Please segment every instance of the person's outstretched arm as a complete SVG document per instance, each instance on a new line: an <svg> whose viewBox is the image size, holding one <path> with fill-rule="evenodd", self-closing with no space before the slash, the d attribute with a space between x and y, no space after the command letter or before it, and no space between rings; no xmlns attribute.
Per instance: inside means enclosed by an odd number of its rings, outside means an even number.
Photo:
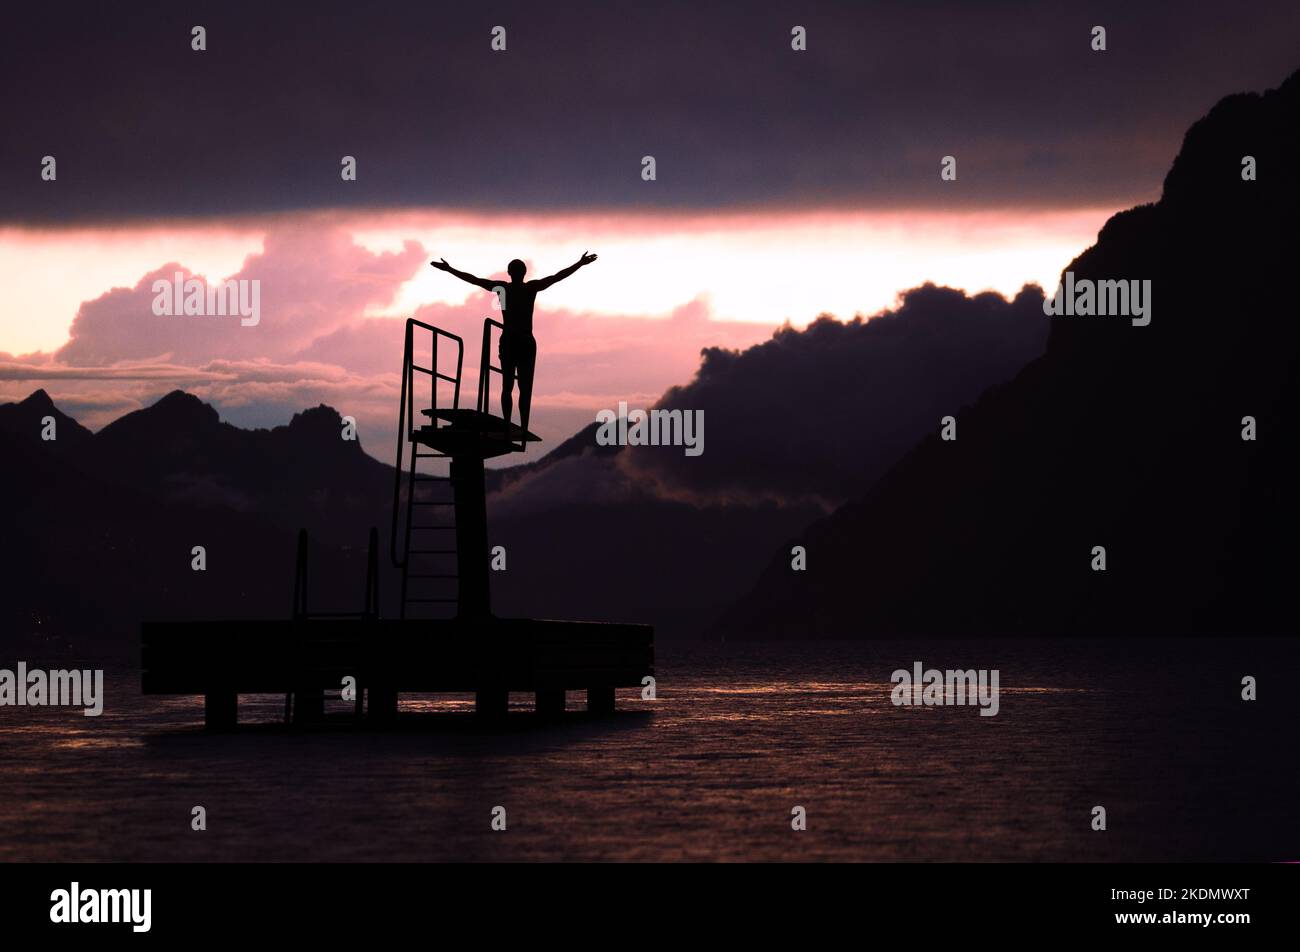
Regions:
<svg viewBox="0 0 1300 952"><path fill-rule="evenodd" d="M551 276L531 282L537 291L543 290L573 274L582 267L596 260L597 255L584 252L579 261Z"/></svg>
<svg viewBox="0 0 1300 952"><path fill-rule="evenodd" d="M495 287L506 283L498 280L495 281L478 277L469 273L458 270L448 264L444 258L439 261L431 262L431 266L451 274L464 281L491 292Z"/></svg>

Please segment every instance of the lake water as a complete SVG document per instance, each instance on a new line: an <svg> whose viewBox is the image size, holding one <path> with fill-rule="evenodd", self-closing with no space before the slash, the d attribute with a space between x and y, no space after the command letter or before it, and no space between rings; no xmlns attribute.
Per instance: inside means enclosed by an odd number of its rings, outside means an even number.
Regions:
<svg viewBox="0 0 1300 952"><path fill-rule="evenodd" d="M620 691L620 715L600 722L579 715L554 728L534 724L529 696L517 695L505 728L485 732L473 724L470 698L403 701L403 729L385 733L337 727L297 734L278 727L283 697L242 697L240 719L264 724L235 735L204 735L201 698L142 698L137 673L108 671L104 715L89 719L77 709L0 708L0 860L327 860L1256 860L1300 860L1296 695L1300 651L1290 642L1260 639L1231 642L897 642L659 647L657 699L643 702L635 690ZM1001 711L981 718L976 707L894 707L890 674L917 661L936 668L997 668ZM1257 678L1259 701L1241 701L1241 678ZM207 830L190 830L194 805L206 808ZM506 831L490 829L493 807L506 807ZM806 809L807 831L790 829L795 805ZM1093 806L1107 811L1106 831L1091 830Z"/></svg>

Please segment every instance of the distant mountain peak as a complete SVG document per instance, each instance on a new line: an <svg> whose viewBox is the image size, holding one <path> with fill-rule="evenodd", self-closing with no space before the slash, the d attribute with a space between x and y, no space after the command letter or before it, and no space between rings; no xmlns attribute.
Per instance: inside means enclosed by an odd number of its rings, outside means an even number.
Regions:
<svg viewBox="0 0 1300 952"><path fill-rule="evenodd" d="M1063 281L1141 282L1157 290L1149 325L1134 326L1129 314L1052 316L1047 354L960 410L961 439L948 440L934 428L852 502L801 532L798 543L820 554L816 571L792 571L788 543L775 551L752 591L726 611L717 633L744 638L930 637L1244 635L1273 630L1293 607L1300 517L1292 489L1300 477L1299 337L1290 290L1300 191L1291 173L1300 157L1300 78L1294 75L1275 91L1228 96L1188 130L1159 200L1112 215L1094 243L1066 266ZM1108 567L1089 560L1106 551L1123 554ZM1269 438L1254 441L1255 420L1268 428ZM712 432L733 430L723 420Z"/></svg>
<svg viewBox="0 0 1300 952"><path fill-rule="evenodd" d="M36 390L21 401L14 403L0 404L0 432L14 434L25 440L37 441L46 448L59 450L81 446L83 441L91 437L90 431L57 407L48 393L43 388ZM52 417L57 423L58 441L47 441L43 435L45 431L44 419Z"/></svg>
<svg viewBox="0 0 1300 952"><path fill-rule="evenodd" d="M155 402L152 406L193 405L202 405L206 406L200 398L181 389L176 389L168 393Z"/></svg>
<svg viewBox="0 0 1300 952"><path fill-rule="evenodd" d="M306 452L315 453L325 453L330 459L336 454L350 455L363 453L360 437L355 429L345 435L344 418L338 410L322 402L314 407L307 408L294 414L288 424L273 428L271 432L287 438L289 443Z"/></svg>
<svg viewBox="0 0 1300 952"><path fill-rule="evenodd" d="M110 423L100 431L99 437L113 440L124 437L133 440L142 437L154 439L168 434L190 436L197 432L210 431L221 425L217 410L199 398L182 390L173 390L148 407L129 413Z"/></svg>
<svg viewBox="0 0 1300 952"><path fill-rule="evenodd" d="M315 407L307 408L294 414L287 426L292 429L316 431L326 426L337 430L342 424L342 416L337 409L322 403Z"/></svg>
<svg viewBox="0 0 1300 952"><path fill-rule="evenodd" d="M170 392L146 409L155 413L160 412L171 416L192 418L195 422L219 423L219 415L214 407L206 403L198 397L183 390L178 389Z"/></svg>
<svg viewBox="0 0 1300 952"><path fill-rule="evenodd" d="M59 410L53 400L44 388L39 388L20 401L13 403L0 405L6 408L6 413L25 419L31 419L46 415L52 415L61 420L72 421L71 417Z"/></svg>
<svg viewBox="0 0 1300 952"><path fill-rule="evenodd" d="M43 388L36 390L17 404L25 409L53 409L54 405L53 400Z"/></svg>
<svg viewBox="0 0 1300 952"><path fill-rule="evenodd" d="M1300 106L1300 71L1296 71L1277 87L1261 93L1237 93L1222 98L1201 118L1191 125L1163 183L1162 204L1186 204L1200 211L1210 204L1242 207L1243 213L1251 210L1244 198L1258 198L1262 189L1252 182L1244 183L1239 172L1246 155L1259 159L1287 154L1295 149L1295 128L1278 117L1294 115ZM1272 189L1295 195L1295 184L1288 175L1275 174L1266 179ZM1274 208L1280 210L1281 204L1275 196L1270 199ZM1271 167L1264 160L1260 169Z"/></svg>

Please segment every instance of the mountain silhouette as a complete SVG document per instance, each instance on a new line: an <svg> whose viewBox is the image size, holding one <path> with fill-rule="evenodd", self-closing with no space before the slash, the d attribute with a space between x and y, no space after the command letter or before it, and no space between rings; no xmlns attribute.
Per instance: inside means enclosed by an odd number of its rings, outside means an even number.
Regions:
<svg viewBox="0 0 1300 952"><path fill-rule="evenodd" d="M38 389L20 402L0 405L0 434L10 437L19 445L29 450L38 447L60 451L70 451L84 448L92 437L91 431L63 412L57 407L44 389ZM55 423L54 440L43 439L44 421L47 417L52 417Z"/></svg>
<svg viewBox="0 0 1300 952"><path fill-rule="evenodd" d="M1158 201L1122 212L1109 219L1094 244L1066 267L1076 280L1128 279L1152 281L1152 322L1142 328L1121 317L1051 316L1047 351L1008 383L992 387L958 417L956 441L943 441L935 419L932 433L859 497L787 541L749 594L729 609L717 630L731 638L842 638L908 635L979 635L1272 634L1291 613L1296 572L1298 368L1297 324L1287 276L1292 272L1299 201L1292 170L1300 159L1300 73L1275 90L1225 98L1188 131ZM790 545L806 546L807 570L791 571ZM1256 420L1257 440L1242 440L1245 416ZM1247 155L1257 163L1258 180L1242 180ZM1093 571L1096 546L1105 547L1106 570Z"/></svg>
<svg viewBox="0 0 1300 952"><path fill-rule="evenodd" d="M104 427L95 437L95 467L111 481L132 486L151 486L163 500L222 506L261 514L281 526L308 526L313 536L346 546L363 538L391 493L391 470L364 452L359 439L345 439L344 422L336 410L322 405L295 415L288 425L269 429L245 430L221 421L215 409L192 395L174 390L149 407L130 413Z"/></svg>
<svg viewBox="0 0 1300 952"><path fill-rule="evenodd" d="M959 290L928 284L902 293L897 307L866 320L838 321L824 315L799 332L786 325L768 341L740 353L714 348L706 350L694 381L670 390L657 406L704 411L706 451L697 458L655 447L628 448L628 463L637 474L707 498L812 498L839 504L861 490L928 432L942 415L954 414L990 384L1008 379L1044 350L1048 330L1041 310L1041 290L1029 284L1011 302L992 292L969 296Z"/></svg>
<svg viewBox="0 0 1300 952"><path fill-rule="evenodd" d="M688 460L679 446L637 451L597 443L594 422L534 462L486 472L490 543L507 548L507 570L491 576L493 607L501 615L654 622L663 639L701 636L761 571L773 546L826 512L826 502L867 472L882 470L901 447L918 438L931 412L1010 374L1043 347L1037 290L1026 289L1015 301L927 286L907 293L899 309L868 322L817 321L805 331L783 329L770 344L742 352L710 351L695 382L665 397L704 409L710 424L706 455ZM7 633L56 629L85 650L129 650L139 622L147 618L279 617L288 611L296 530L305 526L311 535L312 610L355 610L359 602L368 528L377 525L386 551L394 471L343 436L343 419L324 405L298 413L286 426L248 431L221 421L214 407L177 390L91 434L38 392L20 403L0 406L0 440L16 441L0 479L15 504L15 541L0 556L10 591L0 605ZM950 376L885 373L837 376L835 406L867 413L871 393L899 419L870 414L880 439L840 458L831 452L801 463L786 440L756 440L741 453L717 425L744 419L747 400L769 384L773 359L795 395L828 385L825 361L830 352L858 355L868 367L946 365ZM814 417L800 428L799 445L840 440L838 411ZM394 614L397 579L384 559L380 582L381 608ZM40 419L49 414L58 420L58 441L40 441ZM197 574L189 565L193 546L205 546L208 568ZM682 467L706 458L708 469Z"/></svg>
<svg viewBox="0 0 1300 952"><path fill-rule="evenodd" d="M492 543L506 545L512 569L493 578L494 601L504 612L585 619L653 620L660 640L705 636L723 610L754 582L774 545L822 515L866 479L882 471L923 434L938 411L954 412L989 384L1009 377L1045 347L1040 289L1027 286L1013 301L928 285L903 293L899 307L866 321L816 320L804 330L780 329L770 341L740 352L708 349L692 383L669 391L655 406L704 412L704 454L690 458L678 446L622 447L597 445L595 423L564 443L539 464L496 471L490 478L489 520ZM846 443L848 430L862 434L861 442Z"/></svg>
<svg viewBox="0 0 1300 952"><path fill-rule="evenodd" d="M311 536L311 608L316 611L356 610L360 606L368 529L377 525L386 552L394 470L363 452L360 442L342 439L342 418L324 405L298 413L287 426L248 431L221 421L213 406L178 390L91 433L57 409L43 392L0 408L0 487L13 502L10 537L0 552L0 643L12 650L53 651L57 647L133 660L137 628L143 619L283 617L290 611L296 531L306 526ZM676 625L677 638L697 633L761 568L763 551L817 514L799 507L725 508L709 512L641 492L629 498L493 514L491 542L507 546L510 571L493 575L494 606L498 614L602 620L663 618ZM561 473L612 459L621 448L596 445L594 424L527 466L487 472L491 512L509 487L553 469ZM395 616L398 577L385 558L381 563L381 609ZM57 420L57 440L40 440L41 419L49 414ZM206 571L191 570L192 548L205 548ZM709 560L724 566L714 575L699 570Z"/></svg>
<svg viewBox="0 0 1300 952"><path fill-rule="evenodd" d="M1067 269L1079 280L1151 280L1153 321L1141 328L1122 318L1041 317L1033 287L1009 301L929 286L907 292L896 310L865 322L819 322L744 352L709 351L695 380L666 394L660 405L707 410L706 453L687 460L679 447L625 448L596 445L594 423L534 463L488 473L490 542L507 546L509 569L492 577L494 608L501 614L654 622L665 639L715 631L731 637L848 637L921 633L970 635L1270 632L1285 613L1296 566L1297 333L1285 284L1297 212L1296 186L1285 173L1296 156L1297 76L1265 95L1229 96L1189 131L1158 202L1116 214ZM0 636L11 641L38 631L58 631L79 650L112 649L132 658L138 623L147 618L281 617L289 613L295 531L312 533L312 610L355 610L360 604L367 529L378 525L386 549L393 472L348 438L338 411L320 405L273 429L245 430L221 421L215 409L180 390L91 434L41 392L0 408L0 489L8 491L10 540L0 553ZM384 565L380 603L390 613L396 579ZM807 549L808 571L791 572L789 549L797 543ZM940 414L957 417L957 440L939 439ZM1258 163L1258 181L1242 181L1242 157ZM206 549L207 571L191 571L191 551ZM1095 546L1106 547L1107 571L1091 570ZM57 440L40 439L44 417L56 419ZM1254 417L1258 440L1240 439L1245 416ZM852 498L823 519L825 504Z"/></svg>
<svg viewBox="0 0 1300 952"><path fill-rule="evenodd" d="M20 402L0 405L0 480L10 491L11 505L20 509L30 505L30 499L40 499L46 488L56 481L61 470L87 446L93 438L91 432L56 407L45 390L39 389ZM53 440L44 439L43 434L49 432L44 421L50 418L54 421Z"/></svg>
<svg viewBox="0 0 1300 952"><path fill-rule="evenodd" d="M39 633L36 650L54 647L53 639L88 654L133 654L133 637L143 618L282 617L289 612L294 536L299 525L311 526L316 550L317 597L353 608L360 601L366 534L391 487L390 470L341 438L337 412L319 407L274 430L243 430L220 422L214 409L192 396L177 391L93 434L54 407L40 390L20 403L0 406L0 487L11 501L10 534L0 556L5 591L0 603L0 631L5 642L19 644ZM190 566L195 545L207 550L207 570L195 573ZM57 419L56 440L40 439L43 416Z"/></svg>

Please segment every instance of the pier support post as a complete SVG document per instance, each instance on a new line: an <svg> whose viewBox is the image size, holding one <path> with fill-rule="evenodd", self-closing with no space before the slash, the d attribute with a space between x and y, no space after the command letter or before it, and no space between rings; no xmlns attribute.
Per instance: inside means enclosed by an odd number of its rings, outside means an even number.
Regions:
<svg viewBox="0 0 1300 952"><path fill-rule="evenodd" d="M587 688L587 709L590 714L605 715L615 713L615 689L611 686L596 686Z"/></svg>
<svg viewBox="0 0 1300 952"><path fill-rule="evenodd" d="M566 692L562 689L547 689L535 691L535 711L538 717L543 719L552 720L562 717L565 711L566 703Z"/></svg>
<svg viewBox="0 0 1300 952"><path fill-rule="evenodd" d="M476 713L481 720L497 722L504 719L508 710L509 695L505 689L490 688L477 691L475 697Z"/></svg>
<svg viewBox="0 0 1300 952"><path fill-rule="evenodd" d="M237 726L237 711L238 695L234 690L222 689L208 691L205 695L204 705L205 717L205 728L210 731L231 730Z"/></svg>
<svg viewBox="0 0 1300 952"><path fill-rule="evenodd" d="M483 460L480 456L457 455L452 458L450 469L455 502L458 590L458 617L476 620L490 618L489 556L485 496L485 477Z"/></svg>
<svg viewBox="0 0 1300 952"><path fill-rule="evenodd" d="M391 723L395 721L398 709L398 695L396 691L384 686L372 685L367 689L367 716L370 721L376 723Z"/></svg>
<svg viewBox="0 0 1300 952"><path fill-rule="evenodd" d="M319 689L304 688L294 691L293 723L298 724L318 723L324 719L324 692Z"/></svg>

